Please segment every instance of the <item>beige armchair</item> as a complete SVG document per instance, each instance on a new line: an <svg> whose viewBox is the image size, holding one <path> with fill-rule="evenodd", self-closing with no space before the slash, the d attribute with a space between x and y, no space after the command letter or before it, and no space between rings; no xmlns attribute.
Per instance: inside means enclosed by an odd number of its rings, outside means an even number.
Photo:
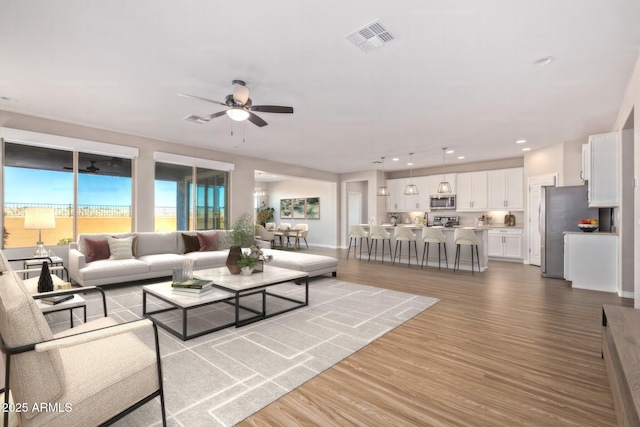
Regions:
<svg viewBox="0 0 640 427"><path fill-rule="evenodd" d="M275 247L275 233L273 232L267 231L265 227L261 225L256 225L255 228L255 233L256 239L266 241L270 243L271 247Z"/></svg>
<svg viewBox="0 0 640 427"><path fill-rule="evenodd" d="M10 392L22 426L88 426L114 422L158 396L160 400L162 425L166 425L166 420L157 328L149 319L120 324L106 316L57 334L53 335L43 315L17 273L12 270L4 255L0 253L0 345L5 365L5 404L8 404ZM151 349L131 332L149 328L155 337L155 349ZM4 412L4 426L8 423L9 412ZM83 289L61 291L60 293L82 292Z"/></svg>
<svg viewBox="0 0 640 427"><path fill-rule="evenodd" d="M309 227L308 224L297 224L294 228L294 230L299 230L298 236L298 240L299 238L303 238L305 241L306 247L309 248L308 246L307 239ZM299 241L298 244L299 246Z"/></svg>

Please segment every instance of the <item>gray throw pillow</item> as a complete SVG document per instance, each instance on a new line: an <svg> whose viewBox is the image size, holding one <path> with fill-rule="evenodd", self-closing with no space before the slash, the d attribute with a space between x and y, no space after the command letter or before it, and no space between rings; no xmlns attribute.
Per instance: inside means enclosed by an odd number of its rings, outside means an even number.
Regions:
<svg viewBox="0 0 640 427"><path fill-rule="evenodd" d="M134 236L126 238L115 238L109 237L108 240L110 255L109 259L134 259L132 247L133 247Z"/></svg>

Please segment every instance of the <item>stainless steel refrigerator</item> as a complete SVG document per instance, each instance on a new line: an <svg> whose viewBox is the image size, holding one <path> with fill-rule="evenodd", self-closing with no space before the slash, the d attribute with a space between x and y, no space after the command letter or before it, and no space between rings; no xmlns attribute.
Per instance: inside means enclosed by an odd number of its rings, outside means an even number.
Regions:
<svg viewBox="0 0 640 427"><path fill-rule="evenodd" d="M599 209L588 207L587 192L587 185L582 186L573 186L561 187L543 186L542 191L540 209L541 257L541 272L543 277L558 278L564 278L564 231L580 231L578 224L580 219L599 218Z"/></svg>

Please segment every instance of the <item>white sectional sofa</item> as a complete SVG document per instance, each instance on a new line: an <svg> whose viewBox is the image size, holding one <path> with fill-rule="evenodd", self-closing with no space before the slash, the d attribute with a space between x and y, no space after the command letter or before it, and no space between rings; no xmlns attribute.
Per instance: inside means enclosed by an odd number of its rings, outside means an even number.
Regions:
<svg viewBox="0 0 640 427"><path fill-rule="evenodd" d="M226 230L202 232L205 233L217 233L219 250L196 251L185 253L185 243L182 235L196 236L196 232L179 231L173 232L141 232L122 234L80 234L77 242L71 243L69 247L69 264L68 269L70 278L73 282L83 286L96 286L129 282L146 279L171 276L173 267L181 267L184 260L188 257L194 261L194 270L225 266L229 247L225 243ZM269 249L263 249L264 255L273 255L273 261L267 266L273 266L308 272L311 277L331 273L336 277L338 262L336 258L325 256ZM97 240L107 239L111 237L125 238L135 236L133 247L133 257L125 259L101 259L88 262L88 253L86 239Z"/></svg>

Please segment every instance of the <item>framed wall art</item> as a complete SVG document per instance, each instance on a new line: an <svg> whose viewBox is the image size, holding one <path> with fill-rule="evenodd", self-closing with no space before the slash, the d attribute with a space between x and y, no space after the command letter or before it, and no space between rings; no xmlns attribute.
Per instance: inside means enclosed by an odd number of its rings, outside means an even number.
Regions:
<svg viewBox="0 0 640 427"><path fill-rule="evenodd" d="M306 219L320 219L320 204L319 197L312 197L306 198L305 209L305 215Z"/></svg>
<svg viewBox="0 0 640 427"><path fill-rule="evenodd" d="M292 199L281 199L280 202L280 218L283 219L289 219L293 218L292 211Z"/></svg>
<svg viewBox="0 0 640 427"><path fill-rule="evenodd" d="M292 199L292 214L293 214L292 218L295 219L304 219L305 217L305 199L303 198L296 198Z"/></svg>

